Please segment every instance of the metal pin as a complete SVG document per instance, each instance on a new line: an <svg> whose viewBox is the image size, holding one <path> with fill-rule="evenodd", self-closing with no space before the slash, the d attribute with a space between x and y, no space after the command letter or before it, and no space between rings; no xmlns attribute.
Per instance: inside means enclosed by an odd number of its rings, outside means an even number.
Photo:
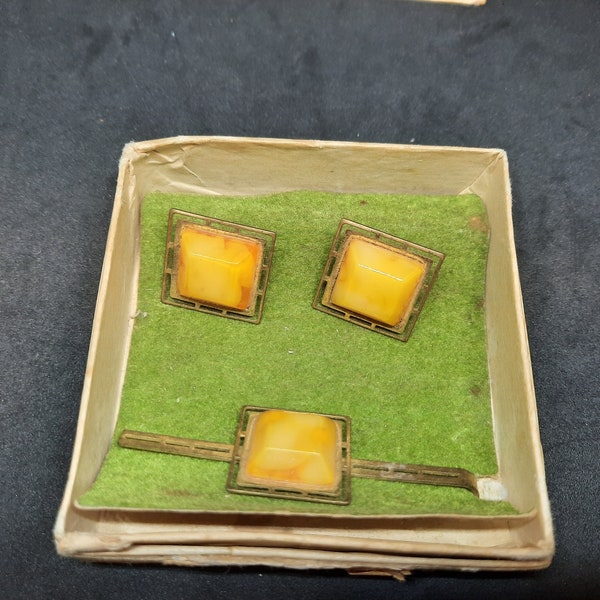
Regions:
<svg viewBox="0 0 600 600"><path fill-rule="evenodd" d="M458 468L398 463L357 459L351 459L351 473L352 477L409 483L463 488L478 496L477 477L470 471ZM119 437L118 443L120 447L226 462L231 462L234 457L234 445L137 431L124 430Z"/></svg>

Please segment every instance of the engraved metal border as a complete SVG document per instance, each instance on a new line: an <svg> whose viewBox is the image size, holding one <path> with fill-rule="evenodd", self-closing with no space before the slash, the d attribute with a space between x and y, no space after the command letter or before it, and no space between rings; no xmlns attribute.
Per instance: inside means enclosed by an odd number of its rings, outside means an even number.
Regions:
<svg viewBox="0 0 600 600"><path fill-rule="evenodd" d="M272 260L276 236L273 232L171 208L169 214L162 283L161 300L165 304L256 324L261 321L265 297ZM216 230L239 239L250 238L259 241L262 247L262 255L259 268L256 274L250 305L248 309L240 310L187 298L178 294L175 283L177 275L179 258L179 240L181 229L185 226L190 226L199 230Z"/></svg>
<svg viewBox="0 0 600 600"><path fill-rule="evenodd" d="M312 305L315 309L357 325L396 339L406 342L409 338L437 276L445 255L439 252L347 219L341 219L335 236ZM405 315L399 324L392 326L372 320L365 316L332 304L329 300L347 248L352 236L359 236L370 240L380 246L387 247L398 253L417 259L425 265L425 271Z"/></svg>
<svg viewBox="0 0 600 600"><path fill-rule="evenodd" d="M342 505L348 505L351 500L351 449L350 440L351 422L349 417L343 416L318 413L308 413L327 417L333 420L338 428L339 433L340 481L337 489L331 492L321 491L312 491L305 489L290 489L286 487L273 486L239 481L240 463L247 437L250 418L263 412L276 409L250 406L244 406L240 418L233 450L233 458L230 464L226 488L230 493L288 499ZM277 409L289 412L300 412L305 413L308 411L296 411L285 409Z"/></svg>

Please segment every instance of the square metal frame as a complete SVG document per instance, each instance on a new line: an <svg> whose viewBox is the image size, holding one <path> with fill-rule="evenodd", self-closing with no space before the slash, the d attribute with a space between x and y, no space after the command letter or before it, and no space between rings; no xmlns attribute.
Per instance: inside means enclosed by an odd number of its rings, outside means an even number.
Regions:
<svg viewBox="0 0 600 600"><path fill-rule="evenodd" d="M257 483L243 482L239 480L241 458L245 447L248 442L248 431L251 418L261 413L275 409L271 408L248 406L244 406L242 410L236 436L226 487L227 491L231 493L278 498L342 505L348 505L351 501L351 444L350 440L351 426L351 419L346 416L333 415L318 413L310 413L330 418L338 426L339 437L340 483L334 491L312 491L308 489L292 489L275 485L262 485ZM307 412L284 409L276 409L291 412Z"/></svg>
<svg viewBox="0 0 600 600"><path fill-rule="evenodd" d="M437 276L445 255L440 252L346 219L342 219L336 232L312 306L317 310L401 341L406 342L409 338ZM396 325L390 326L331 303L330 298L347 249L352 237L362 237L372 241L378 246L387 247L398 253L417 260L425 265L425 271L402 320Z"/></svg>
<svg viewBox="0 0 600 600"><path fill-rule="evenodd" d="M274 232L243 225L176 209L171 209L169 213L161 295L161 301L166 304L179 307L256 324L261 322L264 303L276 237ZM250 305L247 309L241 310L200 301L185 297L177 293L176 282L179 259L179 242L181 231L184 226L189 226L200 231L215 230L231 237L240 239L249 238L259 241L262 247L262 254L260 267L256 273Z"/></svg>

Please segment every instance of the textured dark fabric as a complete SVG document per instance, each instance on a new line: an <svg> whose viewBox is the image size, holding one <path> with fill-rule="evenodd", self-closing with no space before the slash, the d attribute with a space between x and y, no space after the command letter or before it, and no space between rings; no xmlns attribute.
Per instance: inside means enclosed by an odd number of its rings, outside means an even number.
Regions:
<svg viewBox="0 0 600 600"><path fill-rule="evenodd" d="M600 410L598 333L600 133L600 3L596 0L490 0L486 7L472 8L391 0L249 1L245 0L80 2L73 0L5 2L0 5L0 597L5 598L313 598L591 598L600 596L599 441ZM121 149L126 142L180 134L217 134L497 147L508 151L514 194L514 225L558 551L550 569L534 574L417 574L404 585L388 579L352 578L340 572L299 572L264 569L196 569L86 564L56 556L51 532L68 472L96 295Z"/></svg>

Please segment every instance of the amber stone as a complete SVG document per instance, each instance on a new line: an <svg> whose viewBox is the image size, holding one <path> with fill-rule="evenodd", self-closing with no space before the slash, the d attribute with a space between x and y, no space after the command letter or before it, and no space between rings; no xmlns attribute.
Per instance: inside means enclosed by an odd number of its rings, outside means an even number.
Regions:
<svg viewBox="0 0 600 600"><path fill-rule="evenodd" d="M411 307L426 270L425 262L418 257L409 255L394 247L354 234L347 244L338 273L332 288L330 299L331 303L347 311L390 326L396 326L402 322Z"/></svg>
<svg viewBox="0 0 600 600"><path fill-rule="evenodd" d="M339 430L334 420L326 416L322 415L281 410L268 410L253 417L240 466L239 481L282 487L288 489L332 491L338 487L341 475L341 466Z"/></svg>
<svg viewBox="0 0 600 600"><path fill-rule="evenodd" d="M183 226L179 240L179 257L176 281L177 292L180 296L204 303L241 311L249 309L255 299L257 275L262 261L262 245L258 240L230 234L216 230L202 229L191 226Z"/></svg>

